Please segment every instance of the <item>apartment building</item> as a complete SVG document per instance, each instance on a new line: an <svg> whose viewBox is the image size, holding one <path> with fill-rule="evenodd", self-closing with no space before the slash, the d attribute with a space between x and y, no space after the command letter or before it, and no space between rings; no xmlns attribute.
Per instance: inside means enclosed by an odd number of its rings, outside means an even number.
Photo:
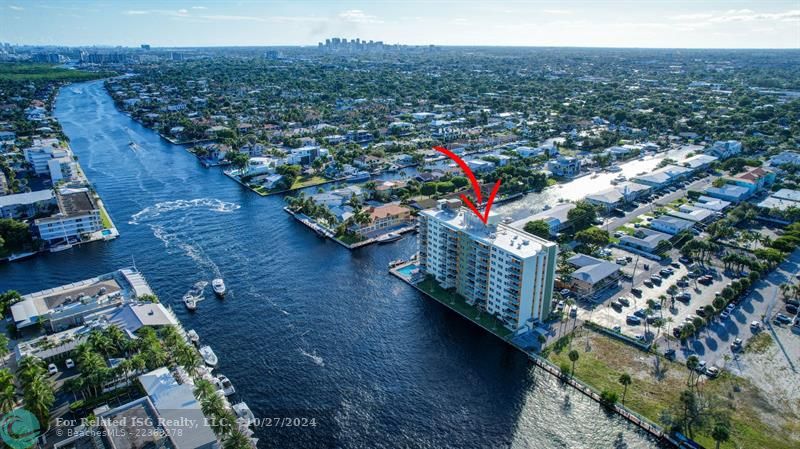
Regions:
<svg viewBox="0 0 800 449"><path fill-rule="evenodd" d="M557 254L556 244L501 223L497 214L490 214L488 224L483 223L458 200L440 200L437 208L422 211L419 216L419 267L423 273L433 276L443 288L453 289L465 298L468 303L498 318L508 329L522 333L534 323L545 319L550 314Z"/></svg>

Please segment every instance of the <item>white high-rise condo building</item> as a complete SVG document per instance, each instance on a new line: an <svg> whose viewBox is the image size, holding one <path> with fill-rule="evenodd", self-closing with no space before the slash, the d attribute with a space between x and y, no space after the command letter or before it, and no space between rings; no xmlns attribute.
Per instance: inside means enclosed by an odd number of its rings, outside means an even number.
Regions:
<svg viewBox="0 0 800 449"><path fill-rule="evenodd" d="M500 217L491 213L487 224L482 223L471 211L462 207L460 200L440 200L438 208L422 211L419 216L419 234L418 238L419 266L422 272L433 277L444 289L453 289L471 304L500 319L508 329L518 332L523 332L535 323L546 319L550 312L557 256L557 244L500 223Z"/></svg>

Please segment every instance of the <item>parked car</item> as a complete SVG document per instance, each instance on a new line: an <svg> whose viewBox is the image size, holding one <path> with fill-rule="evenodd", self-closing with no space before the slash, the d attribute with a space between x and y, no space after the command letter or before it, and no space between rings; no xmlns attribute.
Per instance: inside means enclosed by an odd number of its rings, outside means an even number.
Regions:
<svg viewBox="0 0 800 449"><path fill-rule="evenodd" d="M634 312L634 315L641 318L645 318L647 315L646 310L644 309L639 309Z"/></svg>
<svg viewBox="0 0 800 449"><path fill-rule="evenodd" d="M626 317L626 323L630 325L637 325L641 324L641 320L638 316L630 315Z"/></svg>
<svg viewBox="0 0 800 449"><path fill-rule="evenodd" d="M701 374L705 372L707 364L707 361L705 360L700 360L697 365L695 369L698 373L702 373Z"/></svg>
<svg viewBox="0 0 800 449"><path fill-rule="evenodd" d="M698 316L705 318L707 315L707 314L704 308L699 308L695 311Z"/></svg>
<svg viewBox="0 0 800 449"><path fill-rule="evenodd" d="M680 287L688 287L689 285L688 281L681 279L676 282L676 285Z"/></svg>
<svg viewBox="0 0 800 449"><path fill-rule="evenodd" d="M626 297L619 297L618 300L619 303L624 306L629 306L630 304L630 300Z"/></svg>
<svg viewBox="0 0 800 449"><path fill-rule="evenodd" d="M48 365L48 371L50 375L54 375L58 373L59 371L56 365L52 363Z"/></svg>
<svg viewBox="0 0 800 449"><path fill-rule="evenodd" d="M666 358L669 360L675 360L676 354L676 353L675 349L668 349L664 354L665 358Z"/></svg>
<svg viewBox="0 0 800 449"><path fill-rule="evenodd" d="M750 328L754 331L759 331L761 328L761 323L758 321L753 321L752 323L751 321Z"/></svg>
<svg viewBox="0 0 800 449"><path fill-rule="evenodd" d="M644 265L643 263L644 270L648 270L650 269L650 265L646 263Z"/></svg>
<svg viewBox="0 0 800 449"><path fill-rule="evenodd" d="M741 350L742 346L742 342L741 338L735 338L733 342L731 344L731 348L733 351L737 351Z"/></svg>
<svg viewBox="0 0 800 449"><path fill-rule="evenodd" d="M719 376L720 370L715 366L709 366L705 371L706 376L710 378L715 378Z"/></svg>
<svg viewBox="0 0 800 449"><path fill-rule="evenodd" d="M611 329L615 332L621 333L621 326L617 325L616 325Z"/></svg>
<svg viewBox="0 0 800 449"><path fill-rule="evenodd" d="M75 364L73 360L71 359L67 359L65 363L65 365L67 369L71 369L75 367Z"/></svg>
<svg viewBox="0 0 800 449"><path fill-rule="evenodd" d="M797 314L798 312L798 307L794 305L787 304L786 308L787 312L793 314Z"/></svg>
<svg viewBox="0 0 800 449"><path fill-rule="evenodd" d="M648 287L651 288L655 285L654 284L650 279L647 279L643 281L643 284Z"/></svg>
<svg viewBox="0 0 800 449"><path fill-rule="evenodd" d="M730 312L727 310L723 310L719 315L721 319L728 319L730 316Z"/></svg>
<svg viewBox="0 0 800 449"><path fill-rule="evenodd" d="M673 327L672 332L673 336L677 338L679 338L682 330L682 326L678 325L678 326Z"/></svg>
<svg viewBox="0 0 800 449"><path fill-rule="evenodd" d="M570 311L569 316L575 318L573 317L577 317L577 310L576 308L572 308Z"/></svg>
<svg viewBox="0 0 800 449"><path fill-rule="evenodd" d="M684 291L676 295L676 299L683 301L688 302L691 300L691 294L687 292Z"/></svg>
<svg viewBox="0 0 800 449"><path fill-rule="evenodd" d="M774 321L779 324L788 324L792 323L792 318L789 317L781 313L780 313L775 317Z"/></svg>
<svg viewBox="0 0 800 449"><path fill-rule="evenodd" d="M681 256L679 259L680 262L686 264L688 264L692 262L693 261L689 258L684 256Z"/></svg>
<svg viewBox="0 0 800 449"><path fill-rule="evenodd" d="M637 296L641 296L642 294L642 290L638 288L631 288L631 293Z"/></svg>
<svg viewBox="0 0 800 449"><path fill-rule="evenodd" d="M672 262L670 265L675 268L678 269L680 268L680 264L676 262Z"/></svg>
<svg viewBox="0 0 800 449"><path fill-rule="evenodd" d="M624 257L620 257L615 260L616 264L624 266L627 265L628 262L627 261Z"/></svg>

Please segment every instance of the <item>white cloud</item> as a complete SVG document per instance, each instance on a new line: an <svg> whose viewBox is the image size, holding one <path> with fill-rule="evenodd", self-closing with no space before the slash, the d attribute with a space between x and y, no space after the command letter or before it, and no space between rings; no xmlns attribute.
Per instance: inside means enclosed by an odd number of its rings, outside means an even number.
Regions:
<svg viewBox="0 0 800 449"><path fill-rule="evenodd" d="M714 23L737 22L764 21L796 21L800 20L800 10L791 10L779 13L755 13L754 11L746 9L739 10L730 10L721 15L710 18L709 21Z"/></svg>
<svg viewBox="0 0 800 449"><path fill-rule="evenodd" d="M204 19L222 21L246 21L265 22L265 18L253 16L229 15L204 15L202 16L198 16Z"/></svg>
<svg viewBox="0 0 800 449"><path fill-rule="evenodd" d="M546 14L557 15L568 15L574 13L570 10L558 9L546 9L541 11Z"/></svg>
<svg viewBox="0 0 800 449"><path fill-rule="evenodd" d="M694 20L700 20L712 18L714 14L706 13L696 13L694 14L688 14L678 15L670 17L671 20L679 21Z"/></svg>
<svg viewBox="0 0 800 449"><path fill-rule="evenodd" d="M346 21L356 23L383 23L383 21L379 19L375 16L366 14L364 11L356 9L352 9L343 12L339 14L339 18Z"/></svg>
<svg viewBox="0 0 800 449"><path fill-rule="evenodd" d="M151 13L151 11L143 10L128 10L124 12L127 15L147 15Z"/></svg>
<svg viewBox="0 0 800 449"><path fill-rule="evenodd" d="M192 6L191 9L196 10L204 10L208 9L207 7L203 6Z"/></svg>
<svg viewBox="0 0 800 449"><path fill-rule="evenodd" d="M176 12L178 12L178 14L188 14L189 11L186 9L180 9Z"/></svg>
<svg viewBox="0 0 800 449"><path fill-rule="evenodd" d="M15 5L8 5L9 9L11 9L15 11L23 11L24 9L25 8Z"/></svg>

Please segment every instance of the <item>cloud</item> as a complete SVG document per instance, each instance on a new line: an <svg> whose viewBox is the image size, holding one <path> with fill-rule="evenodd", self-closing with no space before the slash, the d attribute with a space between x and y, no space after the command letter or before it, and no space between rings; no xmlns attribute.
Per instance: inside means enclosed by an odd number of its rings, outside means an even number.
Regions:
<svg viewBox="0 0 800 449"><path fill-rule="evenodd" d="M191 9L196 10L204 10L208 9L207 7L203 6L192 6Z"/></svg>
<svg viewBox="0 0 800 449"><path fill-rule="evenodd" d="M706 13L695 13L693 14L688 14L678 15L670 17L671 20L679 21L696 20L700 20L712 18L714 14Z"/></svg>
<svg viewBox="0 0 800 449"><path fill-rule="evenodd" d="M179 14L188 14L189 11L186 9L180 9L176 12Z"/></svg>
<svg viewBox="0 0 800 449"><path fill-rule="evenodd" d="M265 18L253 16L229 15L204 15L199 17L201 18L214 21L246 21L265 22Z"/></svg>
<svg viewBox="0 0 800 449"><path fill-rule="evenodd" d="M568 15L574 13L570 10L558 9L546 9L541 11L545 14L558 15Z"/></svg>
<svg viewBox="0 0 800 449"><path fill-rule="evenodd" d="M739 22L762 21L796 21L800 20L800 10L791 10L779 13L757 13L751 10L745 9L739 10L730 10L721 15L710 18L709 21L713 23Z"/></svg>
<svg viewBox="0 0 800 449"><path fill-rule="evenodd" d="M383 23L383 21L379 19L375 16L366 14L363 10L353 9L340 13L338 17L343 20L350 22L357 23Z"/></svg>
<svg viewBox="0 0 800 449"><path fill-rule="evenodd" d="M147 15L151 13L151 11L143 10L128 10L124 12L124 14L129 15Z"/></svg>
<svg viewBox="0 0 800 449"><path fill-rule="evenodd" d="M8 5L9 9L11 9L15 11L23 11L24 9L25 8L15 5Z"/></svg>

